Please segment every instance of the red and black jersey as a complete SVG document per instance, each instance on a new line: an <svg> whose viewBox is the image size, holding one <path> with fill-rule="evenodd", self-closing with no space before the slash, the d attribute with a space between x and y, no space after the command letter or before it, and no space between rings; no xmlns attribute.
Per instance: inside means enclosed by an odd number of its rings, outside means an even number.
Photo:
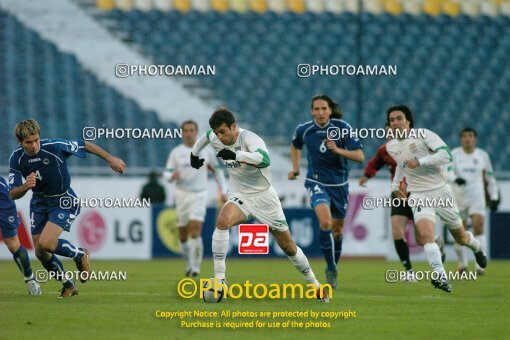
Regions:
<svg viewBox="0 0 510 340"><path fill-rule="evenodd" d="M374 177L379 170L387 164L389 170L391 174L392 181L395 174L396 168L396 163L394 159L389 155L386 149L386 144L384 144L379 147L374 157L373 157L368 161L364 171L364 176L369 178Z"/></svg>

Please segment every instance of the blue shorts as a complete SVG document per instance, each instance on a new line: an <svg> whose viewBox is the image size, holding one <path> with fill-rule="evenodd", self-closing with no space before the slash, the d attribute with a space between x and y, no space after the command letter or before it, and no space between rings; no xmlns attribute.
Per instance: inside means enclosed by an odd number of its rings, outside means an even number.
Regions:
<svg viewBox="0 0 510 340"><path fill-rule="evenodd" d="M64 195L53 197L36 196L34 195L30 203L31 231L32 235L40 234L48 221L56 224L62 228L65 231L69 232L73 222L80 212L80 207L74 199L76 196L73 190L70 188ZM71 202L73 204L67 204Z"/></svg>
<svg viewBox="0 0 510 340"><path fill-rule="evenodd" d="M310 196L311 207L314 208L321 203L325 203L329 206L333 218L338 219L343 219L346 214L348 203L349 188L348 184L341 186L327 186L307 180L305 182L305 186Z"/></svg>
<svg viewBox="0 0 510 340"><path fill-rule="evenodd" d="M13 214L5 214L0 215L0 231L3 238L10 238L16 236L20 222L16 211L14 211Z"/></svg>

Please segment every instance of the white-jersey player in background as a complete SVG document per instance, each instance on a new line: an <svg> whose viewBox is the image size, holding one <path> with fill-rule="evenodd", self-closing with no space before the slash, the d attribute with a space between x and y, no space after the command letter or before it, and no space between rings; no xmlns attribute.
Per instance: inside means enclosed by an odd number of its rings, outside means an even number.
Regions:
<svg viewBox="0 0 510 340"><path fill-rule="evenodd" d="M499 197L497 186L489 156L486 151L476 147L477 133L473 128L465 128L461 131L460 138L461 146L452 150L454 161L448 166L448 180L452 183L452 187L463 221L465 227L467 227L467 219L471 218L474 236L480 241L483 249L486 245L484 231L484 226L486 211L486 199L485 194L484 177L487 181L491 210L496 210ZM461 272L468 270L468 259L461 246L455 242L455 250L459 260L459 266L457 270ZM476 264L476 271L479 275L483 275L485 271Z"/></svg>
<svg viewBox="0 0 510 340"><path fill-rule="evenodd" d="M199 277L203 254L203 243L201 235L202 225L206 214L207 196L207 180L208 170L213 173L221 190L223 202L225 199L227 188L224 173L220 166L214 151L211 147L204 149L203 156L207 166L197 171L191 168L189 155L198 135L198 125L193 121L189 120L182 123L183 143L172 150L169 156L164 174L165 180L176 183L175 197L181 252L186 262L186 277Z"/></svg>
<svg viewBox="0 0 510 340"><path fill-rule="evenodd" d="M222 158L230 177L230 189L228 195L228 201L222 207L217 219L216 227L213 235L212 244L215 278L226 284L225 274L226 270L225 258L229 249L229 228L247 220L252 217L263 224L267 224L277 243L292 263L303 275L308 284L314 284L317 290L317 298L321 301L328 303L329 299L324 289L324 295L320 294L320 286L303 251L296 245L292 238L277 194L271 184L271 178L269 169L270 159L265 143L259 136L250 131L238 128L233 114L224 107L214 112L209 121L211 129L197 141L190 156L192 166L198 169L204 164L204 153L206 146L210 144L214 149L218 157Z"/></svg>
<svg viewBox="0 0 510 340"><path fill-rule="evenodd" d="M458 208L455 203L452 191L447 182L446 165L452 161L452 157L446 144L438 135L427 129L415 130L411 131L409 122L413 121L411 109L404 105L390 107L387 111L387 120L394 132L406 132L406 138L398 139L393 139L387 143L387 151L395 160L397 165L392 187L392 191L396 197L419 203L412 207L418 243L424 246L425 254L434 274L433 275L432 285L447 292L451 292L452 288L447 278L441 258L440 250L434 239L436 213L457 242L470 248L475 254L476 259L480 266L486 268L487 260L478 240L469 232L465 232ZM405 175L407 187L400 185ZM445 204L449 201L454 204ZM407 192L411 193L409 198Z"/></svg>

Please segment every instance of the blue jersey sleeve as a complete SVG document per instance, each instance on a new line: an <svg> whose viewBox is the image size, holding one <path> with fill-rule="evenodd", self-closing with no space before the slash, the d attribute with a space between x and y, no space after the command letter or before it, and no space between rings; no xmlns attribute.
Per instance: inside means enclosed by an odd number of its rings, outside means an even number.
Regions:
<svg viewBox="0 0 510 340"><path fill-rule="evenodd" d="M11 156L9 162L10 162L9 177L9 184L10 188L17 187L23 184L23 182L22 177L23 177L19 167L19 157L17 152L14 152Z"/></svg>
<svg viewBox="0 0 510 340"><path fill-rule="evenodd" d="M55 144L66 157L73 155L78 157L85 158L86 157L85 144L84 140L69 140L58 139L54 140Z"/></svg>
<svg viewBox="0 0 510 340"><path fill-rule="evenodd" d="M303 139L303 128L302 130L303 125L298 125L295 131L292 141L292 145L296 148L301 150L303 147L304 142Z"/></svg>
<svg viewBox="0 0 510 340"><path fill-rule="evenodd" d="M351 150L361 149L364 147L363 146L359 138L353 133L346 133L344 138L344 144L346 148L346 149ZM344 126L342 128L346 129L350 131L353 131L353 129L348 123L344 122Z"/></svg>

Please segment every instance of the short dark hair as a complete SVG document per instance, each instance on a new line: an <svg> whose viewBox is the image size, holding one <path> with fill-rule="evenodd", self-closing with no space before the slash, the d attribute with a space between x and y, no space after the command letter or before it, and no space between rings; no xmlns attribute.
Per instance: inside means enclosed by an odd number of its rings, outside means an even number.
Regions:
<svg viewBox="0 0 510 340"><path fill-rule="evenodd" d="M183 129L185 125L191 124L194 125L196 130L198 131L198 124L193 120L188 120L184 121L181 125L181 129Z"/></svg>
<svg viewBox="0 0 510 340"><path fill-rule="evenodd" d="M461 138L464 133L472 132L473 133L475 137L477 137L477 133L475 129L471 127L466 127L461 130L460 136Z"/></svg>
<svg viewBox="0 0 510 340"><path fill-rule="evenodd" d="M399 111L403 112L406 118L406 120L410 122L409 127L413 129L414 124L413 115L411 110L408 106L401 104L399 105L391 106L391 107L387 109L386 114L387 112L387 122L389 125L389 117L391 112L395 111Z"/></svg>
<svg viewBox="0 0 510 340"><path fill-rule="evenodd" d="M224 123L229 127L233 124L235 123L235 118L232 112L227 109L228 108L222 107L213 112L213 113L209 120L209 124L210 126L213 130L219 127Z"/></svg>
<svg viewBox="0 0 510 340"><path fill-rule="evenodd" d="M341 119L343 115L343 111L340 105L341 104L336 103L333 99L328 96L323 94L319 94L314 96L311 101L311 109L313 109L313 103L317 100L323 100L327 102L329 107L332 111L330 118Z"/></svg>

